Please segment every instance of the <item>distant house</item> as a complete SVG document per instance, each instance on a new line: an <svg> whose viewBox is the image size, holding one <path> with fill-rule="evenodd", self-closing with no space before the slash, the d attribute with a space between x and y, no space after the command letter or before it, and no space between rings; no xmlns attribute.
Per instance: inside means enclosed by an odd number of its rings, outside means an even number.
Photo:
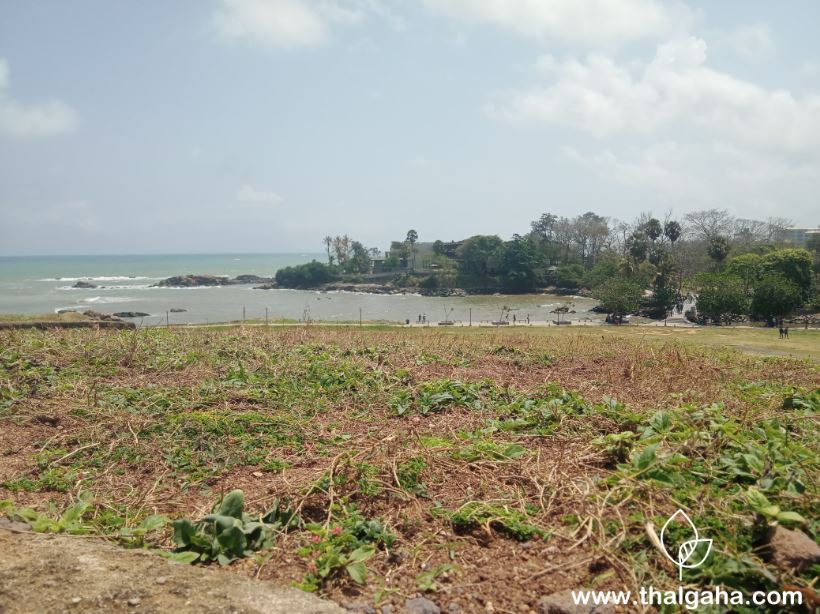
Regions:
<svg viewBox="0 0 820 614"><path fill-rule="evenodd" d="M806 247L812 237L820 235L820 227L816 228L789 228L783 231L783 242L795 247Z"/></svg>

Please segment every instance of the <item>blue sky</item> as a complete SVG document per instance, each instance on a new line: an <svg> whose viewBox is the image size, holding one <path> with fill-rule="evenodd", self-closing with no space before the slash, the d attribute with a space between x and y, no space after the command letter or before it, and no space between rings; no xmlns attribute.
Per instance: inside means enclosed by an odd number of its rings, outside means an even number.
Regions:
<svg viewBox="0 0 820 614"><path fill-rule="evenodd" d="M35 1L1 0L0 5L0 254L23 254L320 251L323 235L346 233L379 248L415 227L422 240L455 239L475 233L521 233L543 211L572 216L590 210L626 221L649 209L660 215L718 206L747 218L788 217L800 226L820 224L820 7L816 2L663 2L650 0L178 0L173 2Z"/></svg>

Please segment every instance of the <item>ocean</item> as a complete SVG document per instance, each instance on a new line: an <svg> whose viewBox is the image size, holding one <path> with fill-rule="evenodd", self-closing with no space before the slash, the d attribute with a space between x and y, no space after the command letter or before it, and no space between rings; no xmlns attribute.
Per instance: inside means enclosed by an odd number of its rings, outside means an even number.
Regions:
<svg viewBox="0 0 820 614"><path fill-rule="evenodd" d="M574 311L568 318L575 321L598 320L602 317L589 311L596 302L588 298L539 295L448 297L425 297L417 295L382 295L342 292L322 292L298 290L254 290L251 285L198 288L152 288L160 280L176 275L192 274L273 276L278 268L325 258L323 253L303 254L232 254L0 257L0 314L44 314L66 309L82 311L89 309L110 314L125 311L149 313L148 317L136 321L144 326L163 325L168 317L172 324L224 322L239 320L264 318L266 310L271 321L278 318L335 321L367 321L416 322L420 315L432 322L448 319L466 322L471 318L474 323L497 320L505 306L510 308L518 321L546 321L555 317L550 311L560 305L571 304ZM70 286L80 280L95 284L97 288L77 289Z"/></svg>

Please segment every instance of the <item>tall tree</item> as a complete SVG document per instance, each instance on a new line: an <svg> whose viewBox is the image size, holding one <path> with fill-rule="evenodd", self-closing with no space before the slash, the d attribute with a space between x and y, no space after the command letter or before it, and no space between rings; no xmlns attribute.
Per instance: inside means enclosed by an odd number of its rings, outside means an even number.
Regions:
<svg viewBox="0 0 820 614"><path fill-rule="evenodd" d="M327 255L328 259L328 265L332 265L332 261L331 248L333 244L333 237L328 235L324 237L323 242L326 248Z"/></svg>
<svg viewBox="0 0 820 614"><path fill-rule="evenodd" d="M418 239L418 233L412 229L407 232L406 239L406 243L410 244L410 248L412 263L411 267L413 272L415 272L416 264L415 253L416 255L415 245Z"/></svg>
<svg viewBox="0 0 820 614"><path fill-rule="evenodd" d="M672 220L665 223L663 230L664 234L669 241L674 246L675 242L679 240L682 234L682 228L679 222Z"/></svg>
<svg viewBox="0 0 820 614"><path fill-rule="evenodd" d="M709 237L708 241L707 252L709 256L715 263L719 269L728 256L730 251L730 245L728 240L725 236L717 235Z"/></svg>

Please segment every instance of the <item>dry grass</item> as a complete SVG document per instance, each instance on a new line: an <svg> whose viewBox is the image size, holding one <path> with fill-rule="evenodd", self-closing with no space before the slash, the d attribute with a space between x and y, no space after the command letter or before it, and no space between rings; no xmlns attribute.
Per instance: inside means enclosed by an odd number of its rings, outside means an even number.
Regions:
<svg viewBox="0 0 820 614"><path fill-rule="evenodd" d="M760 357L678 341L590 331L545 334L524 330L502 331L372 330L300 327L272 331L250 328L123 332L88 331L0 332L0 498L10 497L19 505L65 505L80 489L92 490L99 507L132 522L150 512L198 518L221 492L241 487L251 508L264 509L276 498L288 498L306 520L330 526L355 508L369 518L379 518L398 536L393 550L369 560L370 580L362 587L341 574L325 584L322 592L339 601L398 603L418 590L417 575L441 565L455 566L440 578L436 601L458 603L467 611L492 608L497 612L527 611L542 595L572 586L634 587L649 577L664 583L664 560L647 552L636 512L650 518L674 512L674 494L633 479L629 490L601 489L602 481L620 475L595 438L624 430L629 420L647 420L657 409L696 408L720 401L733 420L750 425L782 414L783 396L793 389L815 389L820 381L817 365L807 361ZM232 565L229 570L285 582L300 581L310 569L310 558L298 553L310 535L301 530L283 536L265 556ZM566 400L542 428L500 429L522 399L556 398L556 386L583 397L583 412ZM422 400L428 386L442 380L474 386L481 408L451 401L424 414ZM509 538L507 511L517 514L549 537L520 541ZM495 510L481 522L459 527L451 515L473 501ZM396 398L409 397L409 411L397 416ZM522 454L502 454L509 445L521 446ZM411 485L407 472L414 462L419 468ZM622 409L606 411L615 398Z"/></svg>

